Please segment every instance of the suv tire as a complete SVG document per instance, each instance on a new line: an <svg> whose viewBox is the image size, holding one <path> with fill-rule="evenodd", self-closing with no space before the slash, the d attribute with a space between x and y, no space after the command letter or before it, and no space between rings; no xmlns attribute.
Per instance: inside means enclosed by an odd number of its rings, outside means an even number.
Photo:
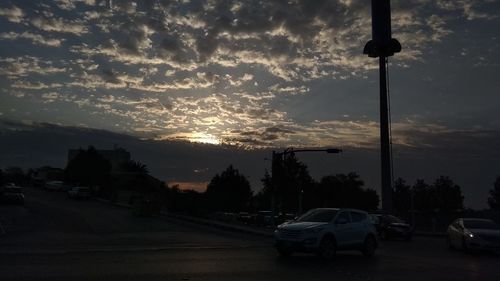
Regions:
<svg viewBox="0 0 500 281"><path fill-rule="evenodd" d="M455 246L452 244L450 236L448 235L446 239L447 244L448 248L448 249L453 250L455 250Z"/></svg>
<svg viewBox="0 0 500 281"><path fill-rule="evenodd" d="M319 248L318 255L322 258L326 260L332 259L336 255L336 251L337 247L336 242L334 238L330 236L325 236L321 241Z"/></svg>
<svg viewBox="0 0 500 281"><path fill-rule="evenodd" d="M293 251L285 247L277 247L276 249L279 255L283 257L290 257L293 253Z"/></svg>
<svg viewBox="0 0 500 281"><path fill-rule="evenodd" d="M364 242L363 245L362 252L365 257L372 257L375 255L375 251L377 247L376 242L376 241L373 236L370 235L366 237Z"/></svg>

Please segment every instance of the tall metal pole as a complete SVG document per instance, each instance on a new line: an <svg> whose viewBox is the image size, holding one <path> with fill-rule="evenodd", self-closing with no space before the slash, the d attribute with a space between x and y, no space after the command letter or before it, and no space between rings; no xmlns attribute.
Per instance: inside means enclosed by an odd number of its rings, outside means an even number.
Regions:
<svg viewBox="0 0 500 281"><path fill-rule="evenodd" d="M387 92L386 69L386 56L379 56L380 100L380 128L381 162L381 179L382 201L383 212L392 213L393 208L392 195L392 180L391 157L390 143L389 126L388 97Z"/></svg>
<svg viewBox="0 0 500 281"><path fill-rule="evenodd" d="M396 39L392 38L391 29L391 17L390 0L371 0L372 20L372 38L364 47L363 53L374 58L379 58L380 84L380 130L381 152L381 179L382 201L382 208L384 212L391 213L393 209L392 198L392 185L391 152L390 146L388 100L386 72L386 61L387 57L392 56L401 51L401 45Z"/></svg>

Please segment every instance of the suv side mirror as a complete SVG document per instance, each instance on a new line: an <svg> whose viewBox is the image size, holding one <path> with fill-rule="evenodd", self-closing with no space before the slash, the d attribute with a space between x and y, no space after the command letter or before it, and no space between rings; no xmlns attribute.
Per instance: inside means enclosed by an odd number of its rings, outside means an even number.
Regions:
<svg viewBox="0 0 500 281"><path fill-rule="evenodd" d="M335 223L336 224L347 224L347 220L343 218L340 218L336 220Z"/></svg>

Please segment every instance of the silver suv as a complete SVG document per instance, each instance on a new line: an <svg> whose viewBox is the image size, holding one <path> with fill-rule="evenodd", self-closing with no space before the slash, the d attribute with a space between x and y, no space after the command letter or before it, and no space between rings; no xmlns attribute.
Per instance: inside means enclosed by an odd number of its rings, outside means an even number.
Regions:
<svg viewBox="0 0 500 281"><path fill-rule="evenodd" d="M337 250L360 250L364 255L369 257L373 256L378 245L375 228L366 212L355 209L320 208L309 211L297 219L293 221L279 225L275 231L275 246L280 255L288 256L295 252L303 252L316 253L323 258L328 259L333 258Z"/></svg>

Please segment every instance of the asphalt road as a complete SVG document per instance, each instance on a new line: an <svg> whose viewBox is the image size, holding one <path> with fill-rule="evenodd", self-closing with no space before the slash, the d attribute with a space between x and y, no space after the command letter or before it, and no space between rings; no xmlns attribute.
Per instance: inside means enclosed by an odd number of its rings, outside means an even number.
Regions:
<svg viewBox="0 0 500 281"><path fill-rule="evenodd" d="M91 200L81 201L67 199L62 193L42 191L26 188L26 206L0 206L0 219L7 233L0 236L0 280L191 280L390 280L500 280L500 257L492 254L468 254L448 250L443 239L417 237L411 242L395 241L383 242L375 258L368 259L356 252L339 252L333 261L325 262L312 255L295 255L290 258L279 258L272 248L272 240L262 237L223 231L205 226L163 218L141 218L133 216L129 210Z"/></svg>

